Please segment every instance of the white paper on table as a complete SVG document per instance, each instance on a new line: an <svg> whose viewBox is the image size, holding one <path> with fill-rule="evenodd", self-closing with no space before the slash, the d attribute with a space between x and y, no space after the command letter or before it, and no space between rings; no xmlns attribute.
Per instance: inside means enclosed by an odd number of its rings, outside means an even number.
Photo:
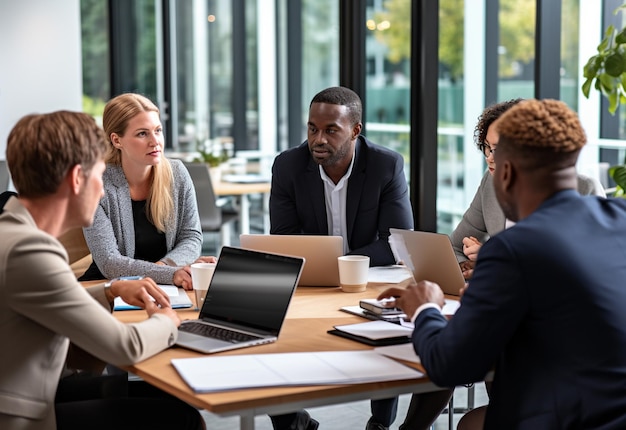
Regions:
<svg viewBox="0 0 626 430"><path fill-rule="evenodd" d="M445 299L445 303L443 308L441 311L443 315L454 315L454 314L460 306L460 300ZM409 328L412 330L415 328L413 322L403 319L399 320L401 326Z"/></svg>
<svg viewBox="0 0 626 430"><path fill-rule="evenodd" d="M334 326L335 329L374 340L406 336L411 336L412 329L401 325L385 321L372 321L368 322L344 325Z"/></svg>
<svg viewBox="0 0 626 430"><path fill-rule="evenodd" d="M392 265L390 266L380 266L370 267L368 273L368 282L373 283L399 283L412 277L412 274L406 266L402 265Z"/></svg>
<svg viewBox="0 0 626 430"><path fill-rule="evenodd" d="M422 362L417 354L416 354L412 343L405 344L393 345L373 348L375 352L395 359L399 359L411 362L420 364Z"/></svg>
<svg viewBox="0 0 626 430"><path fill-rule="evenodd" d="M246 388L303 385L316 385L358 383L409 379L424 376L420 372L370 350L366 351L339 351L267 354L171 359L172 364L183 379L195 392L212 392Z"/></svg>
<svg viewBox="0 0 626 430"><path fill-rule="evenodd" d="M454 315L460 306L460 300L457 300L445 299L445 304L441 312L445 315Z"/></svg>

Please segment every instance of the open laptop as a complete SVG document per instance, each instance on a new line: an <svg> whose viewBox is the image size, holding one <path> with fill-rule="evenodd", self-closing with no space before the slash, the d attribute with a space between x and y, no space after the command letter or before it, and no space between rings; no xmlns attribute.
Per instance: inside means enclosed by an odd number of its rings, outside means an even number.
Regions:
<svg viewBox="0 0 626 430"><path fill-rule="evenodd" d="M306 261L298 286L328 286L335 287L339 285L339 276L337 258L343 254L343 238L339 236L309 235L274 235L252 234L241 234L239 243L242 248L289 255L302 256Z"/></svg>
<svg viewBox="0 0 626 430"><path fill-rule="evenodd" d="M399 257L411 270L416 281L427 280L438 283L445 294L459 296L459 291L464 285L465 281L448 235L437 233L390 228L391 237L390 242L391 246L396 248Z"/></svg>
<svg viewBox="0 0 626 430"><path fill-rule="evenodd" d="M203 305L198 319L183 321L179 328L179 334L176 345L205 353L212 353L274 342L278 337L304 264L304 258L267 253L227 246L223 246Z"/></svg>

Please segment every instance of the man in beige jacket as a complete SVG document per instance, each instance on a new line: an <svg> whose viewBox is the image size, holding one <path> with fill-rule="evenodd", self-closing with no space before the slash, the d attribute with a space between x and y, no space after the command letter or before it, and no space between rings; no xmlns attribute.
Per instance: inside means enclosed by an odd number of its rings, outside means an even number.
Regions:
<svg viewBox="0 0 626 430"><path fill-rule="evenodd" d="M120 280L84 289L77 281L67 262L67 253L57 238L69 229L89 225L103 192L102 175L104 168L103 155L106 149L103 133L90 116L82 113L60 111L26 116L17 123L8 137L6 156L18 197L10 197L0 214L0 340L3 345L0 361L0 429L104 428L167 428L169 422L173 428L201 429L204 425L201 417L195 409L175 399L166 397L145 399L130 398L88 399L75 392L80 401L55 404L55 395L60 377L69 371L66 362L69 342L103 362L124 366L140 361L171 346L176 341L179 318L169 305L168 299L152 279ZM121 295L125 301L144 307L149 318L136 324L123 324L111 315L113 298Z"/></svg>

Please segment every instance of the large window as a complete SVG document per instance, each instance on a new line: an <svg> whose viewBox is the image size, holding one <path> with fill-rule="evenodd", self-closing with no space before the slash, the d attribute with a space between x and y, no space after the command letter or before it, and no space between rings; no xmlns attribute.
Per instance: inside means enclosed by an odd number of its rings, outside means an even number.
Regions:
<svg viewBox="0 0 626 430"><path fill-rule="evenodd" d="M364 29L365 59L361 66L364 73L365 133L372 141L400 152L405 157L407 177L412 179L421 160L410 160L414 145L431 145L436 138L436 160L429 154L427 167L436 165L436 230L447 234L454 228L469 205L485 171L484 157L478 152L472 139L476 122L485 105L514 98L531 98L539 87L536 72L540 55L535 52L538 5L553 4L529 0L439 0L437 101L437 136L427 137L432 142L410 142L417 131L411 123L417 111L410 101L411 91L421 87L411 81L423 59L411 57L411 19L426 0L368 0L359 4L365 6L365 18L342 15L339 0L81 0L85 109L98 117L108 97L126 91L137 91L155 100L162 110L170 149L189 152L201 145L220 145L238 156L261 159L261 169L267 174L274 154L304 141L309 103L314 94L347 78L344 73L350 52L340 51L342 29ZM561 54L558 81L560 98L580 112L590 143L581 156L580 171L602 178L598 160L610 164L623 163L626 108L611 118L599 101L582 100L580 88L581 63L594 52L608 23L621 26L625 15L611 13L624 0L561 0ZM419 185L433 190L433 179Z"/></svg>

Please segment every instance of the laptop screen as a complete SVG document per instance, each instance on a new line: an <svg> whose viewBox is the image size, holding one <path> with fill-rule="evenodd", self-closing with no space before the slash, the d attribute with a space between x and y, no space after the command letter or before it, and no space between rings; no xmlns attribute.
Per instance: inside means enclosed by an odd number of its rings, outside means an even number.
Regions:
<svg viewBox="0 0 626 430"><path fill-rule="evenodd" d="M302 258L285 256L224 246L221 251L200 315L200 319L241 325L250 328L272 332L278 335L283 322L292 296L295 290L304 261Z"/></svg>

